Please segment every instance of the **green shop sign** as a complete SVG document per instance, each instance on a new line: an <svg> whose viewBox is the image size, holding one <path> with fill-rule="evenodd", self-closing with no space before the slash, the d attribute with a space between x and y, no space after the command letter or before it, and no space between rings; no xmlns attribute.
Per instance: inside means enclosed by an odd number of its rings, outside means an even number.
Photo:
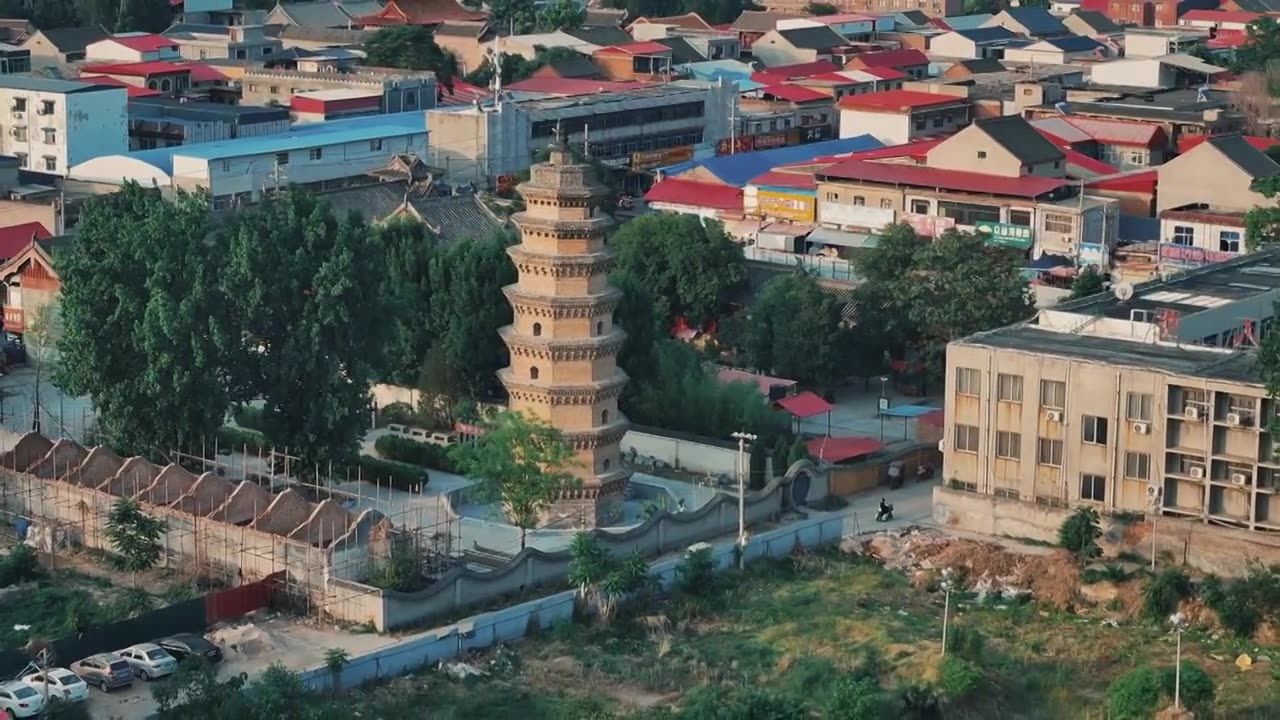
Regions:
<svg viewBox="0 0 1280 720"><path fill-rule="evenodd" d="M1031 228L1022 226L985 221L980 221L975 224L977 232L987 234L989 242L996 244L1024 249L1030 248L1033 240L1033 233Z"/></svg>

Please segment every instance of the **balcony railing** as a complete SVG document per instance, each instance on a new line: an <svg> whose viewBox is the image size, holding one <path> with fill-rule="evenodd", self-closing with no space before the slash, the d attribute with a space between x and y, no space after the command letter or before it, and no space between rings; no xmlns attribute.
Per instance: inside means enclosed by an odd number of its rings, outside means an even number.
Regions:
<svg viewBox="0 0 1280 720"><path fill-rule="evenodd" d="M4 306L4 330L11 332L20 333L24 332L25 326L24 311L22 307Z"/></svg>

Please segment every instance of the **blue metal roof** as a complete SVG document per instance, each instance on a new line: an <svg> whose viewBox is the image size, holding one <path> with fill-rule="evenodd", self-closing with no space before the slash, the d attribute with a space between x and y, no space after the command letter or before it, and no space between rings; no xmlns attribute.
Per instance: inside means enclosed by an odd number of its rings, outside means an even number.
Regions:
<svg viewBox="0 0 1280 720"><path fill-rule="evenodd" d="M970 30L980 28L989 20L993 17L991 13L979 13L976 14L946 17L943 19L947 26L957 31L964 30Z"/></svg>
<svg viewBox="0 0 1280 720"><path fill-rule="evenodd" d="M209 160L292 151L319 146L362 141L427 132L424 112L419 110L407 112L294 125L289 131L284 133L137 151L126 154L125 157L146 163L169 175L173 174L173 157L180 156Z"/></svg>
<svg viewBox="0 0 1280 720"><path fill-rule="evenodd" d="M1048 39L1044 41L1064 52L1089 52L1097 49L1103 47L1101 43L1091 37L1077 36L1067 36L1065 37Z"/></svg>
<svg viewBox="0 0 1280 720"><path fill-rule="evenodd" d="M750 65L736 60L711 60L688 63L678 66L679 69L689 73L694 79L710 82L721 80L736 82L740 91L747 91L757 89L764 86L750 79L755 69Z"/></svg>
<svg viewBox="0 0 1280 720"><path fill-rule="evenodd" d="M739 187L745 186L751 179L780 166L809 160L820 157L880 148L884 145L870 135L863 135L808 144L720 156L703 160L688 161L661 168L662 172L670 176L676 176L699 167L704 168L727 184Z"/></svg>

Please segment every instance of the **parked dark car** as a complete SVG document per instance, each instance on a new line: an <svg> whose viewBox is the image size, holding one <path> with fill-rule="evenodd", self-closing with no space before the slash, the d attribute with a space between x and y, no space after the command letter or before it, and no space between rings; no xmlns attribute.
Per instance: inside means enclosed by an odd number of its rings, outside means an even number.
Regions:
<svg viewBox="0 0 1280 720"><path fill-rule="evenodd" d="M202 657L211 663L218 663L224 658L220 648L201 636L189 633L182 633L154 641L155 643L175 657L180 662L191 656L197 656Z"/></svg>

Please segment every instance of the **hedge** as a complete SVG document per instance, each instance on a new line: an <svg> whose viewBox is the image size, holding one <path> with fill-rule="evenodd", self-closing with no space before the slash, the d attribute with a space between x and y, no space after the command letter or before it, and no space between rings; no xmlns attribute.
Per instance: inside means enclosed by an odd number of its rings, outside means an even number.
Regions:
<svg viewBox="0 0 1280 720"><path fill-rule="evenodd" d="M354 480L358 470L359 478L365 482L376 483L381 480L389 480L392 487L402 490L416 489L419 484L425 485L427 481L427 474L422 467L394 461L375 458L369 456L359 455L349 468Z"/></svg>
<svg viewBox="0 0 1280 720"><path fill-rule="evenodd" d="M265 435L255 430L226 426L219 428L216 435L219 449L241 452L245 452L249 454L260 453L264 454L270 452L271 447Z"/></svg>
<svg viewBox="0 0 1280 720"><path fill-rule="evenodd" d="M249 405L237 407L233 414L236 424L240 427L261 432L265 429L263 408Z"/></svg>
<svg viewBox="0 0 1280 720"><path fill-rule="evenodd" d="M414 440L394 435L384 435L375 440L375 449L380 456L387 459L429 468L434 468L448 472L456 472L456 467L449 455L446 447Z"/></svg>

